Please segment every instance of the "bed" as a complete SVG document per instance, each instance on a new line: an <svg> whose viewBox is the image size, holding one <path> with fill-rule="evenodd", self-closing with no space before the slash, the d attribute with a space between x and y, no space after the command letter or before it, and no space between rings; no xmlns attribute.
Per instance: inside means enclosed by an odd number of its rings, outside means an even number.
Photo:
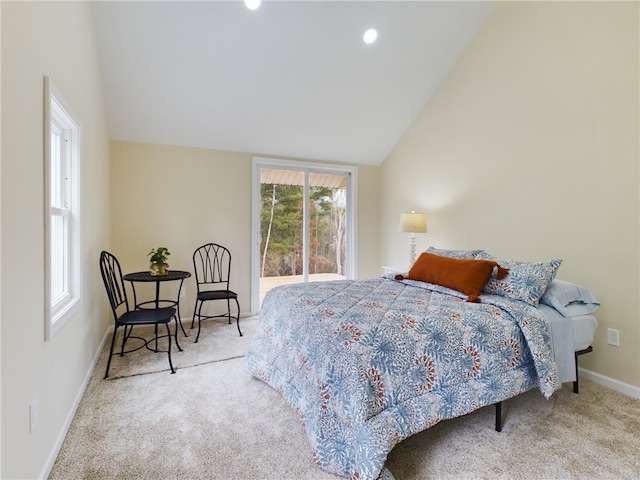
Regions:
<svg viewBox="0 0 640 480"><path fill-rule="evenodd" d="M581 286L565 281L556 279L552 281L541 298L537 308L544 314L550 329L552 341L552 349L561 382L573 382L573 388L576 394L579 390L578 365L578 357L592 351L592 344L598 325L594 312L599 308L600 304L590 291Z"/></svg>
<svg viewBox="0 0 640 480"><path fill-rule="evenodd" d="M547 399L563 384L554 357L550 323L537 304L560 266L559 260L534 264L501 262L510 269L505 278L497 279L500 263L480 258L457 258L448 251L434 251L422 254L407 276L286 285L270 290L264 299L258 328L244 360L246 370L280 392L296 413L305 429L312 448L312 457L317 466L331 473L355 479L394 478L384 465L387 455L398 442L443 420L464 415L484 406L496 404L536 387ZM440 278L417 279L410 275L424 254L446 261L484 260L483 273L490 267L488 279L471 293ZM537 280L519 286L513 283L523 266L535 266ZM514 297L521 295L535 297L533 302Z"/></svg>

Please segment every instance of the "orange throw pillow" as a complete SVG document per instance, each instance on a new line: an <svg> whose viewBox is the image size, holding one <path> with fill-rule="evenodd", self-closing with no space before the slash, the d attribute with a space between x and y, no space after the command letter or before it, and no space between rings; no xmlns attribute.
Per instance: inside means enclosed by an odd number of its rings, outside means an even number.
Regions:
<svg viewBox="0 0 640 480"><path fill-rule="evenodd" d="M479 296L490 277L494 268L498 267L498 279L504 278L509 271L501 267L494 261L482 260L459 259L440 256L423 252L413 265L405 277L397 276L407 279L421 281L439 285L456 290L467 295L467 302L479 302Z"/></svg>

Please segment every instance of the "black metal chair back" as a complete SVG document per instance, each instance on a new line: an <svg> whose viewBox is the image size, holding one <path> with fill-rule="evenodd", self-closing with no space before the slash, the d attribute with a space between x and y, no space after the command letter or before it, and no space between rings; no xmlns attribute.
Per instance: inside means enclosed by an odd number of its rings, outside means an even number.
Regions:
<svg viewBox="0 0 640 480"><path fill-rule="evenodd" d="M229 290L231 266L231 256L230 251L225 247L214 243L210 243L197 248L193 255L194 271L199 290L219 288L223 290Z"/></svg>
<svg viewBox="0 0 640 480"><path fill-rule="evenodd" d="M239 335L243 336L239 326L240 308L236 293L229 289L231 268L231 252L225 247L215 243L208 243L197 248L194 252L193 257L194 273L198 292L194 308L194 313L191 328L193 328L196 317L198 318L198 332L195 342L198 342L201 328L201 320L210 318L227 317L231 324L231 314L230 299L234 300L237 306L237 314L236 318ZM201 315L203 303L213 300L227 300L227 312L220 315Z"/></svg>
<svg viewBox="0 0 640 480"><path fill-rule="evenodd" d="M122 306L124 305L125 311L129 311L129 304L121 269L119 262L116 257L108 252L102 251L100 257L100 270L114 318L117 321Z"/></svg>

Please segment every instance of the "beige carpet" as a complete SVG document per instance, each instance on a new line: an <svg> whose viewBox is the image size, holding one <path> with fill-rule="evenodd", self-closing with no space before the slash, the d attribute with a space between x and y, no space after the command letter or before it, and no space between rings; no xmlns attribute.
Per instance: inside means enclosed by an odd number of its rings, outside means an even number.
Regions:
<svg viewBox="0 0 640 480"><path fill-rule="evenodd" d="M198 343L194 343L197 333L197 324L190 330L191 321L184 321L184 328L188 337L184 337L182 331L178 328L178 342L184 351L179 351L174 341L172 341L172 360L175 370L196 366L205 363L209 363L243 356L248 347L257 323L257 317L246 319L240 318L240 326L243 336L239 336L238 330L234 318L230 326L226 318L203 321L201 334ZM170 372L167 353L154 353L144 347L134 352L121 356L117 355L112 358L109 374L109 380L158 372ZM134 330L133 335L152 340L154 338L154 327L139 327ZM107 355L111 340L109 335L101 359L96 368L101 371L103 378L106 367ZM165 326L159 326L159 332L158 349L166 351L167 345ZM144 343L140 340L130 338L127 343L127 348L134 348ZM119 347L121 343L123 328L119 328L114 352L119 352ZM171 332L175 332L175 323L171 322ZM155 349L155 343L151 341L148 346Z"/></svg>
<svg viewBox="0 0 640 480"><path fill-rule="evenodd" d="M176 375L169 374L166 355L142 351L136 353L156 360L133 365L131 358L125 362L115 356L111 367L113 379L103 380L106 357L104 351L50 476L51 480L64 479L337 479L314 466L303 428L279 394L243 371L241 358L255 329L256 319L241 320L244 337L238 336L235 324L209 321L199 343L193 344L194 336L181 340L185 351L175 353ZM588 381L582 381L580 395L573 394L569 383L548 401L534 390L506 402L504 430L500 433L494 431L494 408L488 407L461 418L445 421L400 443L390 454L386 465L397 479L640 479L640 402Z"/></svg>

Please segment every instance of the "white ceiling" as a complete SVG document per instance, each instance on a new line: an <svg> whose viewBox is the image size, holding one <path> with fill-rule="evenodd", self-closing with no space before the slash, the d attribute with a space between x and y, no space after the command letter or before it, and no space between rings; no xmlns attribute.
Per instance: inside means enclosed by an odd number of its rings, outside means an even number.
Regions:
<svg viewBox="0 0 640 480"><path fill-rule="evenodd" d="M371 164L380 164L397 142L489 16L495 3L479 1L263 1L259 9L251 11L238 0L201 2L129 1L97 2L93 4L110 137L119 140L230 150L262 155ZM362 35L368 27L378 28L378 40L370 46L362 42Z"/></svg>

